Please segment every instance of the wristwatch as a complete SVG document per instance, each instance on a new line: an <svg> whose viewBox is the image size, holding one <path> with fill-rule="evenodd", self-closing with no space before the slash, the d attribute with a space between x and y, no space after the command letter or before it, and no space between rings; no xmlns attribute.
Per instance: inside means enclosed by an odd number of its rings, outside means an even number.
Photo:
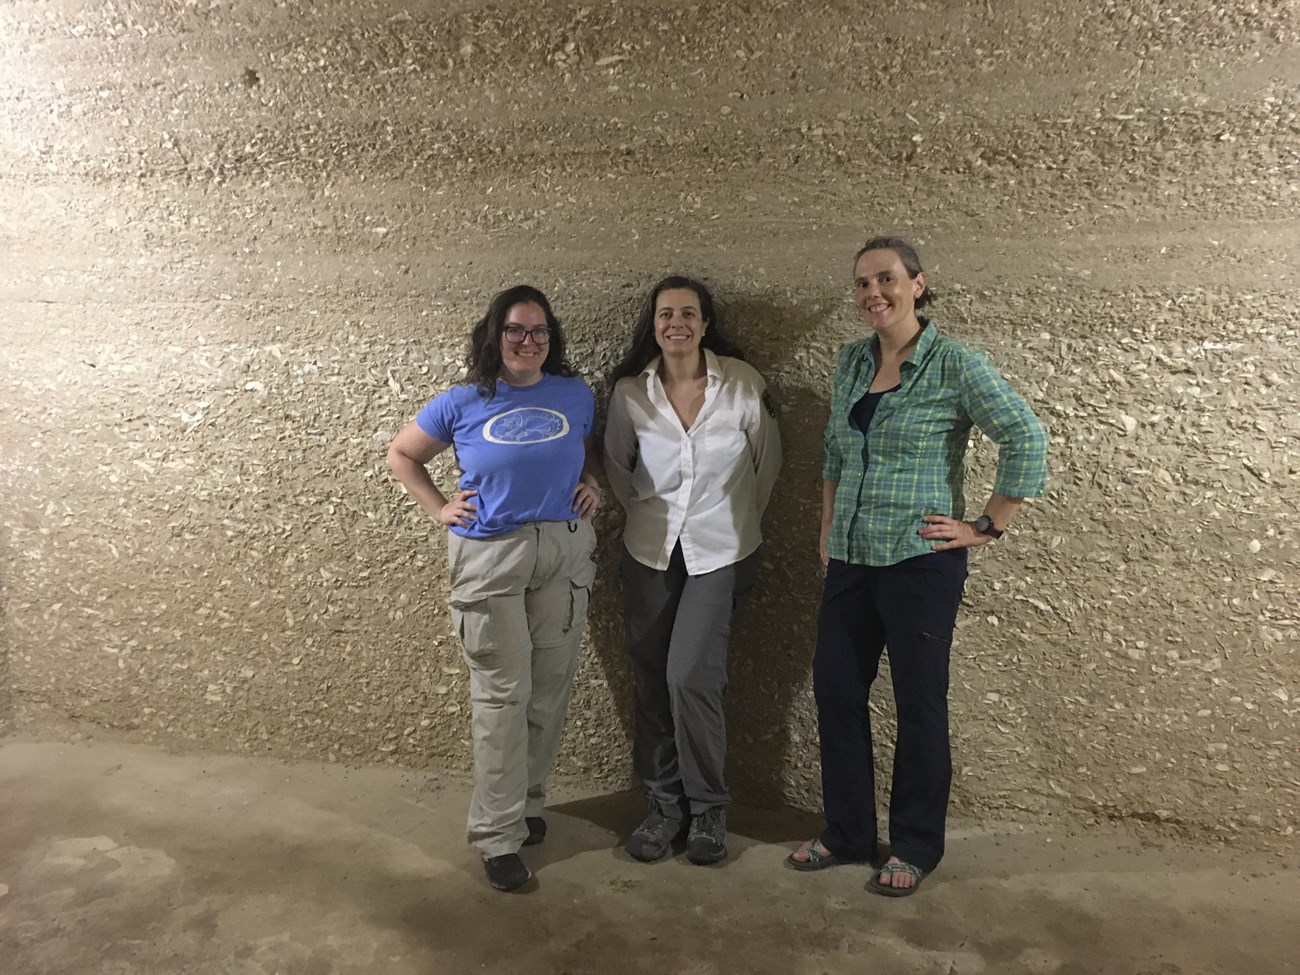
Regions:
<svg viewBox="0 0 1300 975"><path fill-rule="evenodd" d="M982 514L973 523L976 531L993 539L997 539L1001 537L1004 532L996 528L991 518L987 514Z"/></svg>

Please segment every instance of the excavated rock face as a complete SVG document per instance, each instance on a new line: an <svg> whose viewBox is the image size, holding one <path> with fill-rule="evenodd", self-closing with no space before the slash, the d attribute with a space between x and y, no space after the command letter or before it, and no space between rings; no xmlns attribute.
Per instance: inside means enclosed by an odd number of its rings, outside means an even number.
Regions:
<svg viewBox="0 0 1300 975"><path fill-rule="evenodd" d="M7 728L31 735L122 734L179 748L468 768L467 679L445 609L444 537L402 494L382 460L388 440L428 398L461 379L464 338L494 290L521 280L545 289L569 332L572 361L601 391L647 285L671 270L705 277L778 402L788 461L765 524L764 572L734 641L729 707L732 787L740 798L818 806L817 737L809 674L821 570L816 558L821 435L836 350L862 332L849 299L851 255L866 236L895 231L915 240L939 297L930 312L942 330L988 351L1052 430L1052 484L1001 543L976 552L952 662L957 810L1070 821L1125 816L1264 845L1293 843L1297 774L1297 399L1297 8L1293 3L1129 2L845 3L463 3L426 12L385 0L304 4L19 2L0 10L0 206L5 259L0 264L0 545ZM599 513L601 576L558 771L620 786L629 782L629 683L618 609L618 511ZM968 495L979 506L991 484L994 445L975 440ZM893 711L884 677L873 696L885 745ZM434 465L441 485L455 482L449 456Z"/></svg>

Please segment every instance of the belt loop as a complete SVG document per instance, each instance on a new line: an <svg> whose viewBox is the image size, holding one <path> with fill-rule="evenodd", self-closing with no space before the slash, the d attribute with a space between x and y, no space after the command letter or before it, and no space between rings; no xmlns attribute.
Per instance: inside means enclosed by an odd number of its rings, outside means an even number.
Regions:
<svg viewBox="0 0 1300 975"><path fill-rule="evenodd" d="M578 524L576 520L568 522L568 529L571 534L577 532L578 528Z"/></svg>

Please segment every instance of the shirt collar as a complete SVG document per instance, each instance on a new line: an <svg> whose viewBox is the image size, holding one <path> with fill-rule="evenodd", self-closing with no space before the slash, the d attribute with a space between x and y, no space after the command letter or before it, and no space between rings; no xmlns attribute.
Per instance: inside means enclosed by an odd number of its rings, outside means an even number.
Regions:
<svg viewBox="0 0 1300 975"><path fill-rule="evenodd" d="M937 329L929 319L922 316L917 316L921 326L921 331L914 347L907 360L900 364L900 369L904 367L913 368L918 365L925 359L938 337ZM862 358L875 364L875 354L879 347L879 337L873 336L870 340L864 343L859 354Z"/></svg>
<svg viewBox="0 0 1300 975"><path fill-rule="evenodd" d="M722 380L721 366L715 353L706 348L702 350L705 358L707 385L714 386L720 384ZM642 371L641 375L648 383L652 381L660 365L662 356L655 356Z"/></svg>

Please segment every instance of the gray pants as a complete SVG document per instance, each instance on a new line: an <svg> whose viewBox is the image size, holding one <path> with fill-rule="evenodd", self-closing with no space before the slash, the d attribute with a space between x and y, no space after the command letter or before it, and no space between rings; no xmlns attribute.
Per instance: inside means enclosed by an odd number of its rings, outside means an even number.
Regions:
<svg viewBox="0 0 1300 975"><path fill-rule="evenodd" d="M475 786L467 822L468 840L485 857L517 852L527 835L524 817L541 815L545 797L545 781L557 753L594 577L594 532L590 521L532 523L503 537L470 540L450 532L448 538L452 615L470 673Z"/></svg>
<svg viewBox="0 0 1300 975"><path fill-rule="evenodd" d="M688 575L678 546L665 572L645 567L624 550L621 567L626 638L634 676L634 768L654 800L669 819L698 814L730 800L725 781L726 736L724 702L727 680L727 656L733 613L753 585L758 565L758 552L730 566L698 576Z"/></svg>

